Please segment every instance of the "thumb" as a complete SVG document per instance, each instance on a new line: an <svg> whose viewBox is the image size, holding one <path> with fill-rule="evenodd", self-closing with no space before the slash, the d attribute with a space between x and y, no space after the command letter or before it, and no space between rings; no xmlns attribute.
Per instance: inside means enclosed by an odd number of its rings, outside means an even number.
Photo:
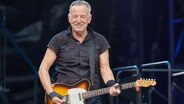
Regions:
<svg viewBox="0 0 184 104"><path fill-rule="evenodd" d="M115 88L118 88L119 86L119 84L117 82L116 84L112 86Z"/></svg>

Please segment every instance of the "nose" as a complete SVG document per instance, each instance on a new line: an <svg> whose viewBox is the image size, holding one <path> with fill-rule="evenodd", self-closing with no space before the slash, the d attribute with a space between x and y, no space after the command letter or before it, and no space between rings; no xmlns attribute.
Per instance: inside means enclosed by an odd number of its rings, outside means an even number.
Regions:
<svg viewBox="0 0 184 104"><path fill-rule="evenodd" d="M81 22L81 17L79 15L77 18L77 22Z"/></svg>

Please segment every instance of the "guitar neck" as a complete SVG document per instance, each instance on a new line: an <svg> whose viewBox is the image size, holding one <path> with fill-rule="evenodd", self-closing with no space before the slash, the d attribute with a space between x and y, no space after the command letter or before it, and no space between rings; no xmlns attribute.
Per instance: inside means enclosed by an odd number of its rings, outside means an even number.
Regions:
<svg viewBox="0 0 184 104"><path fill-rule="evenodd" d="M91 91L86 92L82 94L84 99L86 99L97 96L102 95L109 93L109 88L111 87L106 87L108 88L104 88ZM121 84L120 86L121 90L123 90L135 87L136 85L136 83L134 82L129 82L131 83Z"/></svg>

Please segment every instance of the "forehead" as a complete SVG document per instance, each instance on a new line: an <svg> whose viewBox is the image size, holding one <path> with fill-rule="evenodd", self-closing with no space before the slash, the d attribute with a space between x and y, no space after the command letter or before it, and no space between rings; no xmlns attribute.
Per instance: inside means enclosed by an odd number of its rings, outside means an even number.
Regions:
<svg viewBox="0 0 184 104"><path fill-rule="evenodd" d="M86 13L86 15L89 11L89 8L84 5L76 5L72 7L70 12L73 14L74 13L79 13L83 14Z"/></svg>

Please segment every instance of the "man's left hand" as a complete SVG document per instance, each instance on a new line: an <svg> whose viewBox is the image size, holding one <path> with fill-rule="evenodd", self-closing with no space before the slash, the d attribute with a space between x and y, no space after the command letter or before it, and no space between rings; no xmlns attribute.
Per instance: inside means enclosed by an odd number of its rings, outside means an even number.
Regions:
<svg viewBox="0 0 184 104"><path fill-rule="evenodd" d="M111 87L110 87L109 91L110 95L115 96L119 95L121 92L120 87L118 83L115 84Z"/></svg>

